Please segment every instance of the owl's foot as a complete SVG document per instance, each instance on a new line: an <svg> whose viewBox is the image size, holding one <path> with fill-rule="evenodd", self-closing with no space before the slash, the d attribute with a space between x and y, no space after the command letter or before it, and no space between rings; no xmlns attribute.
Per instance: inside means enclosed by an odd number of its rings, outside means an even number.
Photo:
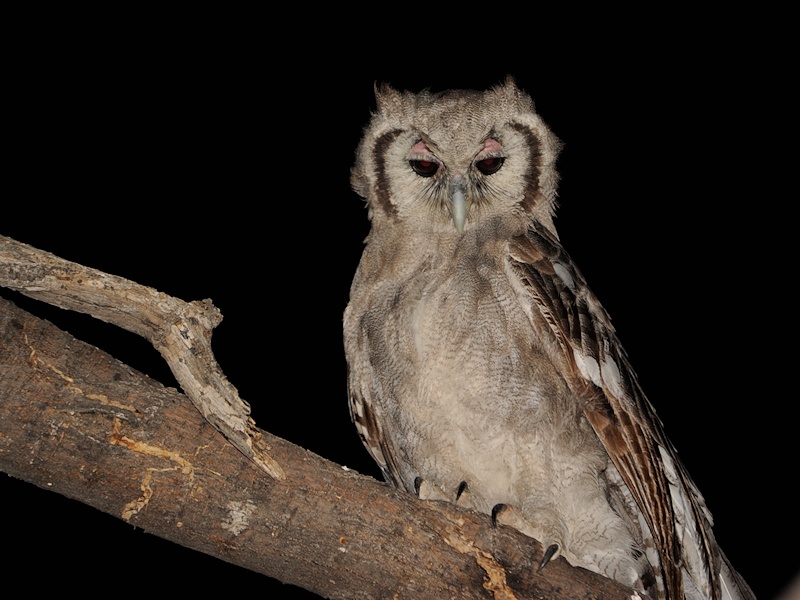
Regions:
<svg viewBox="0 0 800 600"><path fill-rule="evenodd" d="M536 572L539 573L559 551L559 546L556 544L551 544L544 553L542 560Z"/></svg>
<svg viewBox="0 0 800 600"><path fill-rule="evenodd" d="M456 504L463 498L461 497L466 497L465 491L468 492L468 486L466 481L462 481L459 485L456 495Z"/></svg>
<svg viewBox="0 0 800 600"><path fill-rule="evenodd" d="M414 478L414 490L417 497L423 500L443 500L455 503L464 506L471 506L469 498L470 494L468 485L466 481L462 481L458 486L453 495L447 493L439 487L429 483L421 477Z"/></svg>
<svg viewBox="0 0 800 600"><path fill-rule="evenodd" d="M540 527L536 528L532 527L531 523L515 508L506 504L501 503L494 506L491 512L492 524L496 527L498 523L510 526L531 537L541 542L546 549L542 559L537 569L537 573L541 571L550 561L560 555L563 546L560 540L560 536L554 528L549 532L546 533L546 529Z"/></svg>
<svg viewBox="0 0 800 600"><path fill-rule="evenodd" d="M440 500L453 501L452 496L448 496L441 488L433 484L429 483L429 481L419 476L414 479L414 491L418 498L422 500Z"/></svg>
<svg viewBox="0 0 800 600"><path fill-rule="evenodd" d="M492 525L497 528L498 522L498 514L507 508L507 505L501 503L496 505L492 508L491 515Z"/></svg>

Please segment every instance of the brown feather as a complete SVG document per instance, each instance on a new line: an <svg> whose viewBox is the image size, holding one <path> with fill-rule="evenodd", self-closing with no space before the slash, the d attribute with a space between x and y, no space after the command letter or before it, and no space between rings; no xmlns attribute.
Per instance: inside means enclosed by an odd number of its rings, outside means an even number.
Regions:
<svg viewBox="0 0 800 600"><path fill-rule="evenodd" d="M510 246L512 265L553 332L571 369L570 385L577 391L592 386L591 401L586 402L584 414L602 442L645 517L656 544L668 597L683 598L681 550L675 535L675 513L659 447L670 454L683 481L692 507L691 517L696 523L696 531L707 548L710 527L701 507L702 499L698 501L693 494L694 487L665 434L652 406L643 394L607 315L588 287L580 272L552 234L546 228L534 225L525 236L515 237ZM581 373L573 358L575 350L598 361L611 357L619 369L620 382L626 396L619 398L606 386L593 386ZM557 274L556 262L572 276L577 294ZM709 554L710 572L717 572L716 558ZM711 581L714 599L719 597L717 581Z"/></svg>

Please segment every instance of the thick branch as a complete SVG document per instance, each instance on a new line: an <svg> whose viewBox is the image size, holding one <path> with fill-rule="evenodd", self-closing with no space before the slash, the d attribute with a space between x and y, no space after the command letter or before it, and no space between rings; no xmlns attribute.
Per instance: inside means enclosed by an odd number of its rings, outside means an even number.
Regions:
<svg viewBox="0 0 800 600"><path fill-rule="evenodd" d="M210 344L212 330L222 321L222 316L210 300L188 303L134 282L71 262L0 235L0 285L62 308L84 313L142 336L152 343L164 358L185 392L200 412L242 452L258 464L273 477L280 479L284 476L283 470L266 452L259 433L249 415L249 405L240 398L236 389L226 378L215 360Z"/></svg>
<svg viewBox="0 0 800 600"><path fill-rule="evenodd" d="M631 598L630 591L607 579L555 559L540 575L535 570L542 553L539 544L508 527L493 528L487 517L441 503L423 502L323 459L288 442L261 432L273 457L285 468L284 480L264 477L263 471L242 457L177 391L166 388L0 298L0 469L14 476L88 504L171 541L332 598L505 598Z"/></svg>

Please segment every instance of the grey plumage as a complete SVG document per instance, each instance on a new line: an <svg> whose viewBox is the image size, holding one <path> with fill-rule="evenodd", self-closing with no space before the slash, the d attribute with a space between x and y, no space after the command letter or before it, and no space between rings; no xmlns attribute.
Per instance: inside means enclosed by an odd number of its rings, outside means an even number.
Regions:
<svg viewBox="0 0 800 600"><path fill-rule="evenodd" d="M510 80L485 92L458 90L436 94L399 92L385 86L376 91L378 107L363 135L352 172L352 186L368 202L371 229L352 287L344 322L351 414L364 443L389 481L424 498L446 499L489 514L556 549L571 563L611 577L657 599L755 598L714 541L711 516L640 387L607 314L560 243L553 221L558 176L554 168L560 143L536 113L531 99Z"/></svg>

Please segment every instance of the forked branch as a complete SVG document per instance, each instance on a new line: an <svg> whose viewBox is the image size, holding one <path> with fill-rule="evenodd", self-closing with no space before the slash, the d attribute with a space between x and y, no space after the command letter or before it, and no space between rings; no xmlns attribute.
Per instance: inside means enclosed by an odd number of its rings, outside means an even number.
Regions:
<svg viewBox="0 0 800 600"><path fill-rule="evenodd" d="M267 452L261 436L250 416L250 408L223 374L213 354L210 343L213 330L222 320L222 315L210 300L186 302L138 283L66 260L0 235L0 285L59 307L87 314L146 338L165 359L175 377L192 403L233 445L270 475L279 480L285 477L283 469Z"/></svg>

